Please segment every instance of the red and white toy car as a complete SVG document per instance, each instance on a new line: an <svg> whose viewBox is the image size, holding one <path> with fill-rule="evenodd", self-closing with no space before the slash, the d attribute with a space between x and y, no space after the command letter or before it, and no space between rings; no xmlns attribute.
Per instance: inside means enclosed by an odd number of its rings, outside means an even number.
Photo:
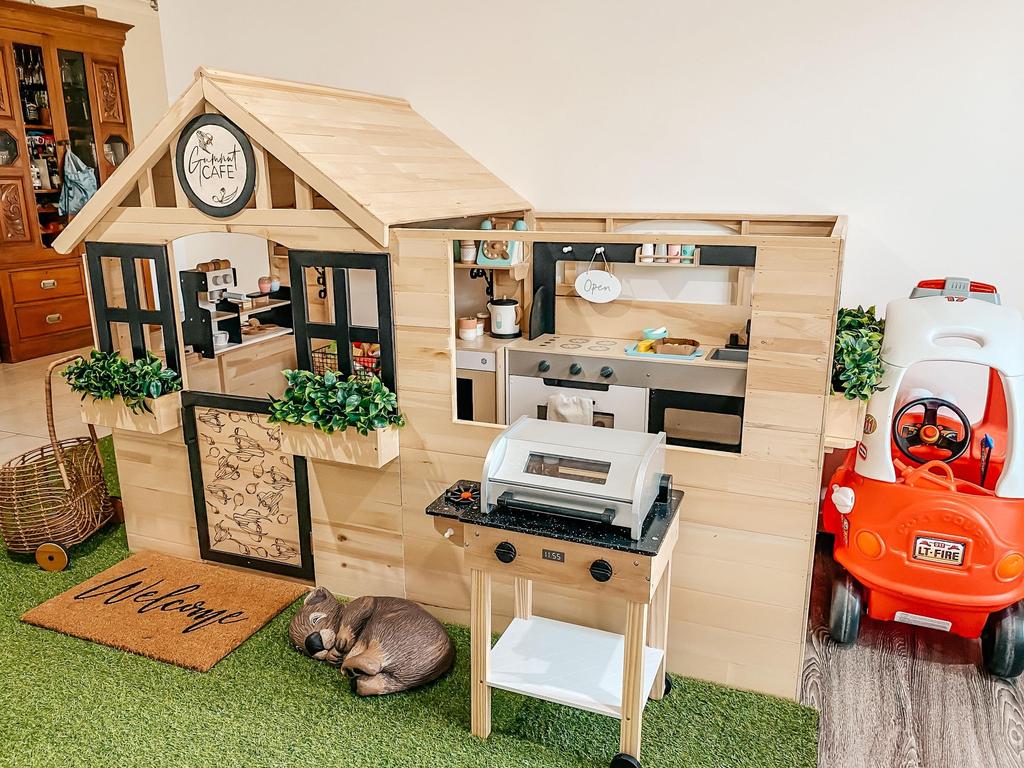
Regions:
<svg viewBox="0 0 1024 768"><path fill-rule="evenodd" d="M1012 678L1024 671L1024 424L1024 318L1017 310L1001 306L995 287L959 278L922 281L909 297L888 304L882 352L884 389L875 393L868 404L862 441L833 475L823 505L823 526L835 535L834 558L844 569L833 584L830 629L833 640L849 644L857 638L862 612L876 619L899 621L981 639L984 664L989 673ZM987 394L980 418L974 424L953 400L902 385L912 367L926 362L970 363L987 370ZM953 381L932 381L935 390L946 390Z"/></svg>

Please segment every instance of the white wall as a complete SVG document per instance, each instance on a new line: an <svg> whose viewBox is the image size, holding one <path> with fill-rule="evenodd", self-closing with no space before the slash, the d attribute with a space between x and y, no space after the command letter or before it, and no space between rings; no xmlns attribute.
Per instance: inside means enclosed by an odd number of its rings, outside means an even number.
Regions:
<svg viewBox="0 0 1024 768"><path fill-rule="evenodd" d="M917 279L960 273L999 284L1008 303L1024 304L1024 275L1019 230L1024 164L1020 128L1024 121L1024 2L991 0L982 5L949 0L863 0L855 3L667 0L633 3L610 0L529 0L511 5L449 0L363 3L176 0L162 4L161 15L169 92L180 93L199 64L404 96L414 107L541 209L704 210L849 214L850 220L843 303L879 303L906 294Z"/></svg>
<svg viewBox="0 0 1024 768"><path fill-rule="evenodd" d="M133 25L127 36L124 51L126 73L134 135L137 142L143 138L167 110L168 102L159 18L159 14L151 8L147 0L88 0L87 4L96 8L99 17ZM36 0L39 6L57 7L70 5L69 0Z"/></svg>

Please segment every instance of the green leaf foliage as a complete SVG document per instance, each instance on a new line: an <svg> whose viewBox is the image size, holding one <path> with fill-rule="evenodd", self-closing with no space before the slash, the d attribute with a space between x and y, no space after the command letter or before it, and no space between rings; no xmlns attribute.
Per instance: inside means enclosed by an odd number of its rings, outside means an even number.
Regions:
<svg viewBox="0 0 1024 768"><path fill-rule="evenodd" d="M83 401L87 395L95 400L109 400L120 396L131 411L137 414L152 411L146 400L181 390L182 384L180 375L172 369L164 368L162 360L147 352L146 357L130 362L115 352L103 352L93 349L88 359L79 359L69 365L61 374L73 391L81 394Z"/></svg>
<svg viewBox="0 0 1024 768"><path fill-rule="evenodd" d="M868 400L873 393L885 388L879 386L883 373L883 366L880 354L884 330L884 320L877 317L876 308L872 306L866 309L858 305L856 309L840 308L838 316L832 376L832 390L836 393L841 393L848 399Z"/></svg>
<svg viewBox="0 0 1024 768"><path fill-rule="evenodd" d="M272 423L307 424L328 434L353 428L363 436L371 431L391 426L405 426L405 417L398 411L397 397L377 377L368 375L353 376L346 378L336 371L326 371L321 377L309 371L285 370L284 374L288 385L281 398L272 401L269 419Z"/></svg>

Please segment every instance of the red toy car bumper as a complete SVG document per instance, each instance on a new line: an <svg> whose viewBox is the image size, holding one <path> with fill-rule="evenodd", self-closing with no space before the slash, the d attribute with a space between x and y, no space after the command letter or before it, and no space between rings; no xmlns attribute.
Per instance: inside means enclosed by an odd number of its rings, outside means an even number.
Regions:
<svg viewBox="0 0 1024 768"><path fill-rule="evenodd" d="M1024 500L955 492L936 487L883 482L858 476L848 464L834 473L822 507L825 529L835 535L834 557L866 590L868 616L882 620L896 620L944 629L965 637L978 637L990 614L1024 599ZM856 500L848 515L840 514L831 500L831 488L836 485L852 488Z"/></svg>

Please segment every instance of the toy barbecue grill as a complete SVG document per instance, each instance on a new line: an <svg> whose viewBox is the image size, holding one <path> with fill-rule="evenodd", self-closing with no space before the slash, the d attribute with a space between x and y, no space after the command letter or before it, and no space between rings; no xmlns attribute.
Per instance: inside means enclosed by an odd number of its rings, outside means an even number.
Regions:
<svg viewBox="0 0 1024 768"><path fill-rule="evenodd" d="M664 474L666 433L652 434L541 420L522 417L503 432L492 444L484 465L481 499L483 510L535 513L611 525L628 529L633 540L640 539L646 520L656 501L671 490L671 477Z"/></svg>
<svg viewBox="0 0 1024 768"><path fill-rule="evenodd" d="M84 541L112 518L113 509L106 487L94 426L88 425L89 437L77 437L58 441L55 432L52 401L52 376L54 369L80 357L76 355L53 362L49 367L45 384L46 412L50 443L12 459L0 466L0 533L6 546L10 551L35 555L40 566L51 571L63 570L68 564L67 548Z"/></svg>

